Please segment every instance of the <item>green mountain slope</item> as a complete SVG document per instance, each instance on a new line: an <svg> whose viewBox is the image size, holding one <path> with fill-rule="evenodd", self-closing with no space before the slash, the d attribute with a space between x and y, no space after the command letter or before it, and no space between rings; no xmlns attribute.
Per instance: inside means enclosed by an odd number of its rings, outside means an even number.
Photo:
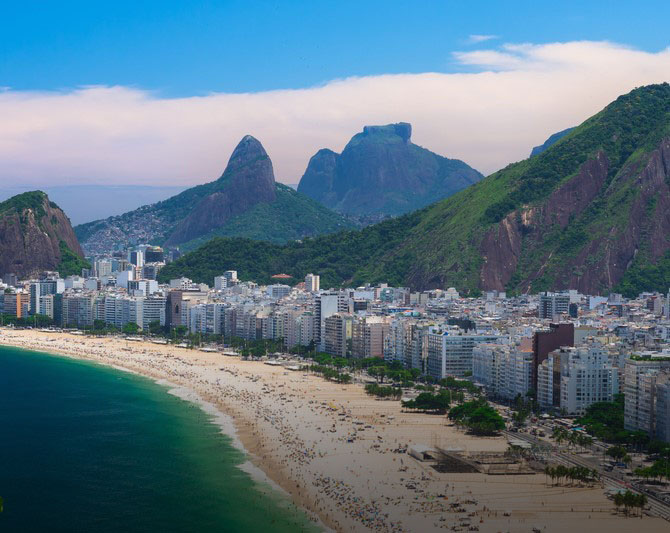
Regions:
<svg viewBox="0 0 670 533"><path fill-rule="evenodd" d="M78 226L74 229L89 254L101 254L136 243L145 243L192 248L216 235L248 237L273 242L282 242L353 227L353 223L302 195L275 182L271 161L261 144L251 136L245 136L235 149L221 177L215 181L191 188L169 199L120 215Z"/></svg>
<svg viewBox="0 0 670 533"><path fill-rule="evenodd" d="M276 200L270 203L258 203L247 211L228 220L225 225L179 246L184 251L191 251L214 237L238 237L280 244L312 235L333 233L345 229L352 228L352 224L341 216L308 197L283 184L276 183Z"/></svg>
<svg viewBox="0 0 670 533"><path fill-rule="evenodd" d="M322 274L324 286L365 281L384 281L419 288L454 286L471 294L487 289L504 289L523 292L557 288L573 288L592 294L623 286L627 292L643 289L668 289L654 286L670 246L670 85L664 84L639 88L621 97L537 156L511 165L447 199L408 215L354 232L347 232L280 247L268 247L235 241L218 240L186 256L161 272L164 280L180 273L208 283L219 270L233 267L244 274L247 261L235 253L235 247L253 249L257 280L282 270L299 278L310 270Z"/></svg>
<svg viewBox="0 0 670 533"><path fill-rule="evenodd" d="M551 135L542 145L536 146L531 150L530 157L537 155L547 150L551 146L567 135L574 130L574 127L571 127L558 132Z"/></svg>

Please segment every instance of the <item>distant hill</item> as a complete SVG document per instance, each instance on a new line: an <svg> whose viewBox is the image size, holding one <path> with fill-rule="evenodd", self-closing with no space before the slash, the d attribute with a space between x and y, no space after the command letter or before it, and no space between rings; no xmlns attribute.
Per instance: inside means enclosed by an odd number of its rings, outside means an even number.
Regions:
<svg viewBox="0 0 670 533"><path fill-rule="evenodd" d="M41 191L31 191L20 194L0 203L0 276L7 273L14 273L21 277L34 275L41 271L59 271L61 275L81 274L81 268L91 266L83 259L83 253L67 215Z"/></svg>
<svg viewBox="0 0 670 533"><path fill-rule="evenodd" d="M572 127L553 134L541 145L534 147L531 152L530 157L538 155L546 150L555 143L567 135L576 128Z"/></svg>
<svg viewBox="0 0 670 533"><path fill-rule="evenodd" d="M214 235L241 236L281 243L291 240L352 227L352 223L309 198L275 182L271 160L258 140L246 135L235 149L221 177L215 181L191 188L166 200L139 208L124 214L77 226L75 229L80 240L89 253L103 253L120 246L144 242L155 244L192 248Z"/></svg>
<svg viewBox="0 0 670 533"><path fill-rule="evenodd" d="M93 184L78 184L74 185L58 185L40 186L40 190L44 192L67 213L73 225L82 224L105 217L112 216L130 211L144 205L157 202L175 195L187 188L183 186L168 186ZM0 189L0 201L34 189L17 183L9 187Z"/></svg>
<svg viewBox="0 0 670 533"><path fill-rule="evenodd" d="M460 160L450 159L438 155L411 142L411 124L399 123L382 126L367 126L350 140L340 155L326 148L318 151L311 159L298 187L298 191L339 212L354 215L398 215L412 211L442 199L480 180L483 176Z"/></svg>
<svg viewBox="0 0 670 533"><path fill-rule="evenodd" d="M309 272L320 273L323 287L381 281L417 289L454 286L468 295L495 288L521 292L572 288L592 294L616 290L632 296L643 290L667 291L670 281L670 84L642 87L622 96L545 151L532 158L512 164L447 199L421 210L356 231L348 231L280 246L262 245L245 240L217 239L187 255L160 272L163 279L185 275L211 284L214 275L232 267L245 276L266 282L271 274L283 271L299 279Z"/></svg>

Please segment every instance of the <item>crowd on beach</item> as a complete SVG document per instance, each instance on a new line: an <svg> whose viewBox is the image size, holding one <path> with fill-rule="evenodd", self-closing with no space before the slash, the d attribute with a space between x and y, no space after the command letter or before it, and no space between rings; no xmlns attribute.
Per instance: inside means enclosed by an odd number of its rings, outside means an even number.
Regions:
<svg viewBox="0 0 670 533"><path fill-rule="evenodd" d="M187 388L233 417L241 440L258 466L273 480L290 493L296 503L313 514L313 518L338 531L371 531L391 533L433 529L484 531L519 530L515 527L503 527L517 517L522 531L531 531L530 523L507 506L514 494L497 494L488 501L474 498L469 488L473 478L449 478L403 453L412 442L416 443L438 431L456 440L458 430L442 424L436 416L402 414L397 402L380 401L366 396L359 385L344 385L326 382L312 374L214 354L174 347L109 338L83 338L61 333L24 332L1 329L0 343L84 358L132 371ZM519 478L500 487L512 487L523 482L525 490L535 491L542 483ZM583 490L580 497L588 497L591 507L609 505L598 496ZM559 491L554 488L543 488L543 498L548 500ZM571 514L561 503L561 519L569 519ZM504 447L506 443L492 440L486 445ZM551 510L544 502L536 506L545 513Z"/></svg>

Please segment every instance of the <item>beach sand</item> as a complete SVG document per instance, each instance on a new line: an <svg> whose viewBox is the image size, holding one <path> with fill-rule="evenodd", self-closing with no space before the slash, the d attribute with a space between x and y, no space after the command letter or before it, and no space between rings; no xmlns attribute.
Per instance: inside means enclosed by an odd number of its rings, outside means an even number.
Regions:
<svg viewBox="0 0 670 533"><path fill-rule="evenodd" d="M627 518L615 514L612 502L606 498L602 487L548 486L544 475L501 475L437 473L430 465L392 450L414 444L437 445L469 451L503 451L508 447L504 437L476 438L448 425L444 416L402 412L399 401L377 400L366 395L361 384L339 385L310 374L212 353L117 338L95 338L62 333L0 328L0 344L76 357L128 370L179 388L181 398L207 401L233 420L237 437L248 453L250 461L273 482L290 494L294 502L314 515L328 527L338 531L396 531L467 530L474 525L482 532L517 531L553 531L628 532L638 527L648 532L669 532L670 524L659 518Z"/></svg>

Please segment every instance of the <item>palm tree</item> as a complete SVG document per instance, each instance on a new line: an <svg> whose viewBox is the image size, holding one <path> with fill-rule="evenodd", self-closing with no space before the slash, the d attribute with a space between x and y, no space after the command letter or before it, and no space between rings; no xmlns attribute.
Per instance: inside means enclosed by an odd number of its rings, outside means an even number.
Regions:
<svg viewBox="0 0 670 533"><path fill-rule="evenodd" d="M622 493L618 492L614 495L613 500L615 505L617 514L619 513L620 509L620 508L624 503L624 496Z"/></svg>
<svg viewBox="0 0 670 533"><path fill-rule="evenodd" d="M648 502L648 498L647 498L646 494L640 494L638 497L638 504L640 508L640 516L642 519L642 513Z"/></svg>
<svg viewBox="0 0 670 533"><path fill-rule="evenodd" d="M595 481L601 480L600 479L600 474L596 469L592 469L591 472L591 478Z"/></svg>

